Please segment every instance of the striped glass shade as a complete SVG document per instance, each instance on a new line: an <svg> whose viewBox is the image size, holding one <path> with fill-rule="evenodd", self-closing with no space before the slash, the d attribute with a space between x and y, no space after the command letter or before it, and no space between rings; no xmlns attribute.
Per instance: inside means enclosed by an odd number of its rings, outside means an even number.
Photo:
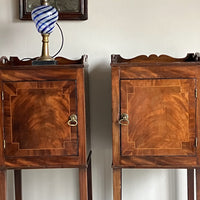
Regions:
<svg viewBox="0 0 200 200"><path fill-rule="evenodd" d="M43 6L36 7L31 13L32 20L34 21L37 29L39 33L44 34L50 34L55 26L55 24L58 19L58 12L55 7L49 6L41 5Z"/></svg>

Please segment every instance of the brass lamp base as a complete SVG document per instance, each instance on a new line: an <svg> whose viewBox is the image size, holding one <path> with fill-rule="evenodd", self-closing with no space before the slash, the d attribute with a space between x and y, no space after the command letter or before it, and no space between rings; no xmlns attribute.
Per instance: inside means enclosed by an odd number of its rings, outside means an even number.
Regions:
<svg viewBox="0 0 200 200"><path fill-rule="evenodd" d="M32 65L54 65L58 63L49 55L49 45L48 47L49 39L49 34L42 34L43 39L42 42L43 42L42 49L42 53L41 57L39 57L36 61L35 59L32 63Z"/></svg>
<svg viewBox="0 0 200 200"><path fill-rule="evenodd" d="M48 46L49 42L49 34L42 34L42 39L43 37L42 43L43 41L42 49L42 53L41 57L40 57L36 60L41 61L50 61L54 60L49 54L49 44Z"/></svg>
<svg viewBox="0 0 200 200"><path fill-rule="evenodd" d="M33 62L32 60L32 65L35 66L48 65L57 65L57 61L55 60L44 61L43 59L43 61L39 60L34 60Z"/></svg>

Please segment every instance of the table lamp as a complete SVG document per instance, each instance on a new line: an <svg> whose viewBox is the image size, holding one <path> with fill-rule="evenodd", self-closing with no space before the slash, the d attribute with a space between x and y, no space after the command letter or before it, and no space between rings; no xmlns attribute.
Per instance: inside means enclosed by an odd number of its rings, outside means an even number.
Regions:
<svg viewBox="0 0 200 200"><path fill-rule="evenodd" d="M42 45L42 55L37 60L33 61L33 65L44 64L56 64L56 62L49 54L49 44L48 46L49 40L49 35L52 33L55 26L55 24L58 19L58 11L53 7L48 4L48 0L41 0L41 6L37 7L36 8L32 10L31 15L32 19L35 23L37 29L39 33L41 33L43 39L42 40L43 44Z"/></svg>

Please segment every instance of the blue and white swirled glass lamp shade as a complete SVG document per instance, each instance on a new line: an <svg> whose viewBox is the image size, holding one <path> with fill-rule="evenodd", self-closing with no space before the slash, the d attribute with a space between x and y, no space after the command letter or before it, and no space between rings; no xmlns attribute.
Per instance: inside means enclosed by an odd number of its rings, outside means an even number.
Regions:
<svg viewBox="0 0 200 200"><path fill-rule="evenodd" d="M36 7L33 11L32 9L31 15L32 19L35 23L37 29L39 33L44 34L49 34L54 31L53 30L55 26L55 24L58 19L58 12L55 7L43 5L38 7Z"/></svg>

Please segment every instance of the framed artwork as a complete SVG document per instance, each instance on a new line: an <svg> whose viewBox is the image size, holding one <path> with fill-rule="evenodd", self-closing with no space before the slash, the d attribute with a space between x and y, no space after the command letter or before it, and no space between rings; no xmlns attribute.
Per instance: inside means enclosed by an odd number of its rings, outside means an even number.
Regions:
<svg viewBox="0 0 200 200"><path fill-rule="evenodd" d="M59 20L87 20L88 17L87 0L49 0L49 5L51 5L57 9L59 13ZM40 0L20 0L20 19L25 20L31 20L31 11L36 7L40 5Z"/></svg>

